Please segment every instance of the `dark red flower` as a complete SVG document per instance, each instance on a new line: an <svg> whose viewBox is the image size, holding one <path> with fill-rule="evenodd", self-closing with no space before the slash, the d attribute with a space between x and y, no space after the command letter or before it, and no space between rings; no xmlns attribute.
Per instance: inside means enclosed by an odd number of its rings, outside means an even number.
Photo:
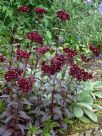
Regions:
<svg viewBox="0 0 102 136"><path fill-rule="evenodd" d="M18 68L14 68L10 69L10 70L6 72L4 77L7 82L11 82L10 81L18 79L18 78L23 72L24 71Z"/></svg>
<svg viewBox="0 0 102 136"><path fill-rule="evenodd" d="M70 69L70 75L74 77L76 79L80 81L85 81L92 78L92 74L87 72L83 69L81 68L77 65L72 65Z"/></svg>
<svg viewBox="0 0 102 136"><path fill-rule="evenodd" d="M61 70L62 62L63 61L61 61L56 58L52 58L51 61L51 68L53 69L54 73L60 71Z"/></svg>
<svg viewBox="0 0 102 136"><path fill-rule="evenodd" d="M58 55L54 57L51 59L51 68L53 72L53 74L54 74L59 71L60 71L66 60L65 56L63 55Z"/></svg>
<svg viewBox="0 0 102 136"><path fill-rule="evenodd" d="M64 54L60 54L62 55L57 55L56 58L60 61L62 65L66 62L66 58Z"/></svg>
<svg viewBox="0 0 102 136"><path fill-rule="evenodd" d="M89 45L89 49L97 56L99 56L100 52L99 48L96 47L92 45Z"/></svg>
<svg viewBox="0 0 102 136"><path fill-rule="evenodd" d="M17 59L28 59L30 57L30 53L27 52L27 51L20 49L21 50L18 49L16 53Z"/></svg>
<svg viewBox="0 0 102 136"><path fill-rule="evenodd" d="M62 21L70 20L70 18L69 13L68 13L65 11L59 11L56 13L57 15L61 20Z"/></svg>
<svg viewBox="0 0 102 136"><path fill-rule="evenodd" d="M23 12L27 13L25 12L29 12L30 9L29 8L27 5L24 5L18 8L19 10L19 11Z"/></svg>
<svg viewBox="0 0 102 136"><path fill-rule="evenodd" d="M42 65L41 70L42 70L44 74L51 75L52 74L52 70L50 64L49 66L46 62L42 62Z"/></svg>
<svg viewBox="0 0 102 136"><path fill-rule="evenodd" d="M18 82L20 89L21 89L25 92L27 93L28 91L32 89L33 84L32 80L29 79L31 78L21 78L21 80L20 78Z"/></svg>
<svg viewBox="0 0 102 136"><path fill-rule="evenodd" d="M70 58L71 58L77 55L77 51L70 48L65 48L63 49L66 54L67 52L67 57Z"/></svg>
<svg viewBox="0 0 102 136"><path fill-rule="evenodd" d="M48 11L43 8L37 7L33 9L35 10L34 11L39 14L46 14Z"/></svg>
<svg viewBox="0 0 102 136"><path fill-rule="evenodd" d="M62 67L65 63L66 59L64 55L62 54L63 55L58 55L52 58L49 66L46 62L43 62L42 64L42 68L41 68L44 73L45 74L50 75L54 75L55 73L60 71Z"/></svg>
<svg viewBox="0 0 102 136"><path fill-rule="evenodd" d="M0 62L4 62L5 61L5 57L4 56L0 54Z"/></svg>
<svg viewBox="0 0 102 136"><path fill-rule="evenodd" d="M35 50L38 54L42 54L41 55L46 53L46 52L50 51L50 50L49 46L43 46L45 47L41 47L35 48Z"/></svg>
<svg viewBox="0 0 102 136"><path fill-rule="evenodd" d="M83 54L81 55L81 59L83 62L87 62L91 59L88 58Z"/></svg>
<svg viewBox="0 0 102 136"><path fill-rule="evenodd" d="M41 44L43 44L43 37L37 32L29 32L28 34L27 32L26 38L32 41L33 42Z"/></svg>

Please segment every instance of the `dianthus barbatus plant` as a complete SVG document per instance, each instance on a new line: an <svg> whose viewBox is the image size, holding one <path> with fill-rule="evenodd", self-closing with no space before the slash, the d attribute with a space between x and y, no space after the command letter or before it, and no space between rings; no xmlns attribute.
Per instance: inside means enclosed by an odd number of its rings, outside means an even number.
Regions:
<svg viewBox="0 0 102 136"><path fill-rule="evenodd" d="M59 128L62 127L67 129L67 125L64 122L64 117L68 116L69 118L72 117L71 111L71 107L70 107L76 93L77 88L71 87L74 83L79 84L84 81L91 79L92 77L91 73L86 72L86 71L74 62L75 57L79 52L70 48L65 48L60 52L54 55L48 60L44 55L48 52L53 49L45 45L41 45L43 37L39 37L39 35L35 36L35 31L34 36L31 32L31 37L26 37L33 42L36 42L36 48L29 46L28 50L23 49L22 46L23 45L15 47L12 43L11 48L12 48L11 52L12 56L10 56L10 60L1 54L0 57L0 63L5 66L3 77L2 84L2 92L0 97L6 105L5 110L0 117L4 126L0 131L0 135L7 136L16 136L20 135L24 136L27 131L29 123L30 122L38 128L43 127L45 121L51 119L57 122ZM57 134L57 129L56 128L51 131ZM36 134L39 135L39 130ZM33 62L34 59L37 62Z"/></svg>
<svg viewBox="0 0 102 136"><path fill-rule="evenodd" d="M6 105L6 109L5 110L0 117L1 121L2 120L4 126L1 130L0 128L0 136L12 136L25 135L25 131L27 130L27 124L29 123L30 119L30 118L26 113L24 109L25 104L24 101L24 100L26 97L30 92L31 91L35 81L34 77L31 75L26 76L26 69L28 60L30 56L27 52L28 51L23 50L23 49L18 51L18 50L15 49L15 53L10 59L11 61L8 60L8 58L2 56L2 58L4 58L0 63L2 63L2 65L5 65L4 75L3 75L4 77L2 81L2 89L3 89L0 96L0 99L2 99ZM21 61L24 66L25 64L25 69L21 67L20 68ZM14 46L12 49L11 55L12 54L14 50ZM19 55L19 60L18 57L18 53ZM15 62L12 61L15 60ZM10 45L12 46L14 45Z"/></svg>
<svg viewBox="0 0 102 136"><path fill-rule="evenodd" d="M0 63L3 72L2 85L1 87L2 91L0 94L0 99L2 99L6 106L4 111L1 115L0 118L2 122L2 126L3 126L0 130L0 136L20 136L18 135L25 136L28 130L28 126L30 122L38 128L44 128L44 123L49 120L57 121L57 127L51 128L50 132L53 136L58 134L58 128L62 128L67 129L67 125L64 121L65 116L66 117L70 118L74 116L71 110L71 105L77 93L77 86L81 84L81 82L88 80L92 78L92 73L88 72L78 64L76 63L75 58L78 54L77 50L67 47L63 47L63 51L62 49L61 52L57 46L55 51L51 46L44 44L44 37L37 31L33 31L26 33L26 39L29 44L29 48L26 50L23 45L15 47L12 40L11 49L8 53L8 57L4 56L0 53ZM56 13L58 18L60 19L60 22L70 20L70 14L65 11L60 10ZM34 9L34 10L38 16L41 15L46 14L48 11L39 7ZM28 13L30 10L28 6L19 6L19 12ZM90 50L92 51L95 56L99 55L99 50L93 46L89 46ZM36 135L41 135L41 131L37 130ZM50 53L50 58L46 57L46 53ZM85 62L86 60L85 56L84 58ZM83 62L83 57L82 60Z"/></svg>

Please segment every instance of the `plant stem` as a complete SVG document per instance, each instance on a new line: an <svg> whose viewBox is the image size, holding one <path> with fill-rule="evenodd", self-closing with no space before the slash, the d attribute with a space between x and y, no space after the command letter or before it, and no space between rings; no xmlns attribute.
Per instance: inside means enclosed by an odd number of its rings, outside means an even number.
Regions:
<svg viewBox="0 0 102 136"><path fill-rule="evenodd" d="M52 95L51 108L51 119L53 119L54 115L54 98L55 90L52 90Z"/></svg>
<svg viewBox="0 0 102 136"><path fill-rule="evenodd" d="M54 115L54 101L55 89L55 84L56 74L53 81L53 87L52 94L51 107L51 118L53 121Z"/></svg>

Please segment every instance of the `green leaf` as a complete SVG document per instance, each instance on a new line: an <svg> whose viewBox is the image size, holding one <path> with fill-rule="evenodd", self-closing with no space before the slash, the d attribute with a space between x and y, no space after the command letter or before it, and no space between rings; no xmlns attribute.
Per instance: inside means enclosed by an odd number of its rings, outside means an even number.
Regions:
<svg viewBox="0 0 102 136"><path fill-rule="evenodd" d="M92 104L93 103L93 99L91 95L89 93L85 92L81 92L81 93L77 95L76 99L78 102L82 102Z"/></svg>
<svg viewBox="0 0 102 136"><path fill-rule="evenodd" d="M1 99L0 102L0 113L4 111L5 107L5 105L3 101Z"/></svg>
<svg viewBox="0 0 102 136"><path fill-rule="evenodd" d="M84 113L82 109L83 108L77 107L79 106L74 106L73 111L74 109L74 113L77 118L82 117Z"/></svg>
<svg viewBox="0 0 102 136"><path fill-rule="evenodd" d="M87 117L83 116L78 119L85 123L90 123L90 121Z"/></svg>
<svg viewBox="0 0 102 136"><path fill-rule="evenodd" d="M98 121L97 115L93 112L86 109L84 109L85 114L93 121L96 122Z"/></svg>
<svg viewBox="0 0 102 136"><path fill-rule="evenodd" d="M85 87L84 85L84 90L90 93L94 91L94 83L92 82L86 82L84 83Z"/></svg>
<svg viewBox="0 0 102 136"><path fill-rule="evenodd" d="M99 88L102 87L102 82L96 81L95 84L95 88Z"/></svg>
<svg viewBox="0 0 102 136"><path fill-rule="evenodd" d="M77 105L81 107L86 108L92 111L92 107L87 103L82 102L78 102Z"/></svg>
<svg viewBox="0 0 102 136"><path fill-rule="evenodd" d="M96 87L97 88L98 88L102 87L102 82L96 81L97 82L88 81L90 82L85 82L84 85L84 89L85 91L90 93L94 91Z"/></svg>
<svg viewBox="0 0 102 136"><path fill-rule="evenodd" d="M98 105L99 104L95 104L94 103L93 108L99 109L97 110L102 110L102 106Z"/></svg>
<svg viewBox="0 0 102 136"><path fill-rule="evenodd" d="M102 92L95 92L94 95L99 98L102 98Z"/></svg>
<svg viewBox="0 0 102 136"><path fill-rule="evenodd" d="M52 37L52 35L50 31L46 31L48 38L51 39Z"/></svg>
<svg viewBox="0 0 102 136"><path fill-rule="evenodd" d="M51 134L49 133L44 133L45 136L51 136Z"/></svg>

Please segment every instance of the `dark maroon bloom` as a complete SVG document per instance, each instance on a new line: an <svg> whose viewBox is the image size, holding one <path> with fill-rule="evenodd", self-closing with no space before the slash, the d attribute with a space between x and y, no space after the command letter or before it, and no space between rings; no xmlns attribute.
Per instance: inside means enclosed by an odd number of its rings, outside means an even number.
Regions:
<svg viewBox="0 0 102 136"><path fill-rule="evenodd" d="M62 21L70 20L70 18L69 13L68 13L65 11L59 11L56 13L57 15L61 20Z"/></svg>
<svg viewBox="0 0 102 136"><path fill-rule="evenodd" d="M43 8L37 7L33 9L35 10L34 11L39 14L46 14L48 11Z"/></svg>
<svg viewBox="0 0 102 136"><path fill-rule="evenodd" d="M41 70L42 70L44 74L51 75L52 71L51 68L50 64L49 66L46 62L43 62L42 65Z"/></svg>
<svg viewBox="0 0 102 136"><path fill-rule="evenodd" d="M62 62L63 61L61 61L56 58L52 58L51 61L51 68L53 69L54 73L60 71L61 70Z"/></svg>
<svg viewBox="0 0 102 136"><path fill-rule="evenodd" d="M70 58L71 58L77 55L77 51L70 48L65 48L63 49L66 54L67 52L67 57Z"/></svg>
<svg viewBox="0 0 102 136"><path fill-rule="evenodd" d="M18 49L16 53L17 59L28 59L30 57L30 53L26 52L28 51L22 50L20 49L19 51Z"/></svg>
<svg viewBox="0 0 102 136"><path fill-rule="evenodd" d="M19 10L19 11L24 12L27 13L25 12L29 12L29 10L30 10L28 6L24 5L18 8Z"/></svg>
<svg viewBox="0 0 102 136"><path fill-rule="evenodd" d="M0 54L0 62L4 62L5 61L5 57L4 56Z"/></svg>
<svg viewBox="0 0 102 136"><path fill-rule="evenodd" d="M51 59L51 69L53 70L53 74L59 71L60 71L66 60L65 56L63 55L58 55L54 57Z"/></svg>
<svg viewBox="0 0 102 136"><path fill-rule="evenodd" d="M62 54L63 55L58 55L52 58L49 66L46 62L43 62L42 64L42 68L41 68L44 73L48 75L54 75L55 73L60 71L66 60L65 56Z"/></svg>
<svg viewBox="0 0 102 136"><path fill-rule="evenodd" d="M21 69L17 68L13 68L11 69L5 73L5 77L4 75L6 81L9 82L13 80L19 79L18 78L23 72Z"/></svg>
<svg viewBox="0 0 102 136"><path fill-rule="evenodd" d="M83 62L87 62L91 59L88 58L83 54L81 55L81 59Z"/></svg>
<svg viewBox="0 0 102 136"><path fill-rule="evenodd" d="M21 80L20 78L18 82L20 89L21 89L25 92L27 93L28 91L32 89L33 83L29 78L21 78Z"/></svg>
<svg viewBox="0 0 102 136"><path fill-rule="evenodd" d="M63 65L66 61L66 58L64 54L60 54L62 55L57 55L56 57Z"/></svg>
<svg viewBox="0 0 102 136"><path fill-rule="evenodd" d="M50 51L50 50L49 46L45 46L41 47L35 48L35 51L39 54L41 55L46 53L46 52Z"/></svg>
<svg viewBox="0 0 102 136"><path fill-rule="evenodd" d="M99 48L96 47L92 45L89 45L89 49L97 56L99 56L100 52Z"/></svg>
<svg viewBox="0 0 102 136"><path fill-rule="evenodd" d="M91 74L87 72L83 69L81 68L77 65L72 65L70 69L70 75L74 77L76 79L80 81L85 81L92 78L92 74Z"/></svg>
<svg viewBox="0 0 102 136"><path fill-rule="evenodd" d="M65 56L62 54L63 55L58 55L52 58L51 61L51 65L52 73L55 74L55 73L60 71L66 60Z"/></svg>
<svg viewBox="0 0 102 136"><path fill-rule="evenodd" d="M31 40L31 41L36 43L43 44L43 37L37 32L29 32L29 34L28 32L26 36L27 38L27 39Z"/></svg>

